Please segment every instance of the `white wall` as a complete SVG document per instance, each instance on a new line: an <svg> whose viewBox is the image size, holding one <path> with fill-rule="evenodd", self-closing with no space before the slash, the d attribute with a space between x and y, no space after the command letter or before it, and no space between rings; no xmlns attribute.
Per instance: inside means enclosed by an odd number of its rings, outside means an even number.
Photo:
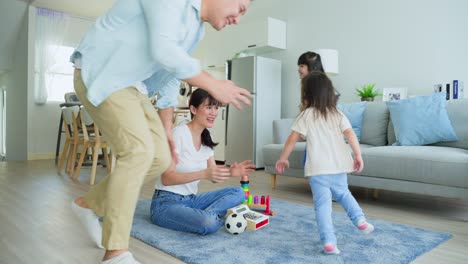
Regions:
<svg viewBox="0 0 468 264"><path fill-rule="evenodd" d="M408 86L410 95L430 94L434 83L445 83L455 79L461 79L468 83L468 48L468 35L465 28L468 23L468 0L414 0L410 1L358 0L347 1L337 0L255 0L250 9L242 20L247 21L269 16L287 21L287 50L266 56L282 59L283 64L282 117L292 117L297 114L300 94L296 62L299 55L305 51L321 48L333 48L339 50L340 75L331 78L342 94L341 101L348 102L360 100L354 93L354 88L364 83L375 82L378 88L394 86ZM33 92L32 82L28 79L28 128L28 148L29 156L40 156L54 154L60 111L58 104L35 105L32 100ZM69 30L68 43L76 43L92 22L88 20L82 20L75 18L73 23L75 30ZM30 32L29 55L29 66L34 65L30 58L34 58L32 38ZM31 18L30 29L35 27ZM29 77L33 76L29 67ZM231 38L224 41L236 41Z"/></svg>
<svg viewBox="0 0 468 264"><path fill-rule="evenodd" d="M55 153L59 122L61 111L59 106L60 102L49 102L43 105L37 105L34 101L34 64L35 52L34 48L35 34L36 8L31 6L29 12L29 45L28 50L29 54L28 59L28 111L28 124L29 128L28 139L28 159L47 159L55 157ZM87 19L72 17L70 23L70 27L64 41L64 45L75 47L79 42L94 21ZM63 133L62 139L66 136Z"/></svg>
<svg viewBox="0 0 468 264"><path fill-rule="evenodd" d="M27 133L28 129L27 122L28 118L27 113L28 108L27 99L27 60L28 22L27 9L25 8L21 18L22 23L18 32L18 36L16 40L14 49L12 49L12 61L10 70L5 74L6 98L6 160L27 160Z"/></svg>
<svg viewBox="0 0 468 264"><path fill-rule="evenodd" d="M17 39L18 39L18 33L20 30L22 25L22 21L24 13L27 8L27 4L24 2L16 0L1 0L0 3L0 67L0 73L5 72L11 70L13 63L13 57Z"/></svg>
<svg viewBox="0 0 468 264"><path fill-rule="evenodd" d="M462 0L395 0L391 1L377 0L354 0L350 1L336 0L255 0L243 20L251 20L269 16L283 20L287 23L287 50L267 56L281 59L283 63L282 117L292 117L297 114L300 95L297 68L297 58L302 52L323 48L331 48L339 50L339 75L331 78L342 95L341 102L358 101L354 88L366 83L376 83L376 88L393 87L408 87L408 95L418 95L431 94L434 83L446 83L456 79L464 80L468 84L468 14L468 1ZM235 41L233 38L225 41Z"/></svg>

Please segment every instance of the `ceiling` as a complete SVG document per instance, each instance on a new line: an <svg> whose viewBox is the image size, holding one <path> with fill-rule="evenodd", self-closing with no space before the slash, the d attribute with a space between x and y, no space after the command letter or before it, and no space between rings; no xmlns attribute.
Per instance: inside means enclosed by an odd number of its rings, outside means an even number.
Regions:
<svg viewBox="0 0 468 264"><path fill-rule="evenodd" d="M117 0L0 0L0 75L10 70L13 60L13 56L15 49L16 43L19 37L19 33L23 27L24 30L29 5L46 8L59 11L80 17L92 18L97 18L106 12L113 4ZM244 21L249 20L249 18L253 12L248 12L243 20ZM253 10L260 7L258 5L253 5L251 9Z"/></svg>
<svg viewBox="0 0 468 264"><path fill-rule="evenodd" d="M34 6L38 7L42 7L59 11L79 16L96 18L101 15L107 11L111 7L115 0L16 0L21 1L30 2Z"/></svg>

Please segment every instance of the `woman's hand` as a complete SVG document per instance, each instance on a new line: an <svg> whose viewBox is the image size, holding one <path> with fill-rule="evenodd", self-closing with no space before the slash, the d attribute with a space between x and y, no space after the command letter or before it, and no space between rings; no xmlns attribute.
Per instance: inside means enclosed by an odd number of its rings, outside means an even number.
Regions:
<svg viewBox="0 0 468 264"><path fill-rule="evenodd" d="M212 181L214 183L219 183L224 182L231 177L248 177L251 172L255 171L255 166L250 160L246 160L239 163L235 162L228 168L224 166L215 166L205 169L205 179Z"/></svg>
<svg viewBox="0 0 468 264"><path fill-rule="evenodd" d="M276 167L277 172L281 174L283 173L285 168L289 168L289 161L287 160L278 160L276 163L275 167Z"/></svg>
<svg viewBox="0 0 468 264"><path fill-rule="evenodd" d="M214 183L220 183L225 181L230 178L230 174L229 169L223 166L214 166L206 169L205 170L205 179L209 180Z"/></svg>
<svg viewBox="0 0 468 264"><path fill-rule="evenodd" d="M250 173L255 171L255 164L253 164L252 165L251 160L246 160L240 163L234 162L230 167L230 175L236 177L248 177Z"/></svg>

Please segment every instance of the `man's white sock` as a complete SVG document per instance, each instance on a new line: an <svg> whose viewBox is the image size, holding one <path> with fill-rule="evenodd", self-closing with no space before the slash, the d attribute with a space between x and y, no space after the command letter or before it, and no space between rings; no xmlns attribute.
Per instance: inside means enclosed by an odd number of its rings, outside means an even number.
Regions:
<svg viewBox="0 0 468 264"><path fill-rule="evenodd" d="M102 264L140 264L140 262L136 261L131 253L127 251L119 255L115 256L112 258L102 262Z"/></svg>
<svg viewBox="0 0 468 264"><path fill-rule="evenodd" d="M72 210L83 225L93 241L100 248L104 248L101 241L102 239L102 228L99 222L99 217L90 209L81 207L78 205L73 201L71 206Z"/></svg>

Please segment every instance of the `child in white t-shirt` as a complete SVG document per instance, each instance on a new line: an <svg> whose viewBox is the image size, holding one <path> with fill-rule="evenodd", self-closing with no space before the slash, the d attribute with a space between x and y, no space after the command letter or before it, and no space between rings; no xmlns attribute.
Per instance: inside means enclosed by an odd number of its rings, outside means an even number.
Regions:
<svg viewBox="0 0 468 264"><path fill-rule="evenodd" d="M301 98L301 112L293 125L291 133L286 142L280 158L276 164L277 173L283 173L284 169L289 167L288 158L297 140L304 136L307 142L307 156L304 170L312 190L317 223L320 233L320 238L324 246L324 252L328 254L339 254L340 252L337 246L337 241L334 231L332 220L332 198L342 205L355 226L365 234L371 233L374 229L373 225L367 222L363 212L348 188L347 179L347 174L354 171L361 172L364 166L358 141L356 136L346 116L336 108L337 95L330 79L323 72L313 71L302 79ZM354 154L354 161L344 140L343 135L345 136Z"/></svg>

